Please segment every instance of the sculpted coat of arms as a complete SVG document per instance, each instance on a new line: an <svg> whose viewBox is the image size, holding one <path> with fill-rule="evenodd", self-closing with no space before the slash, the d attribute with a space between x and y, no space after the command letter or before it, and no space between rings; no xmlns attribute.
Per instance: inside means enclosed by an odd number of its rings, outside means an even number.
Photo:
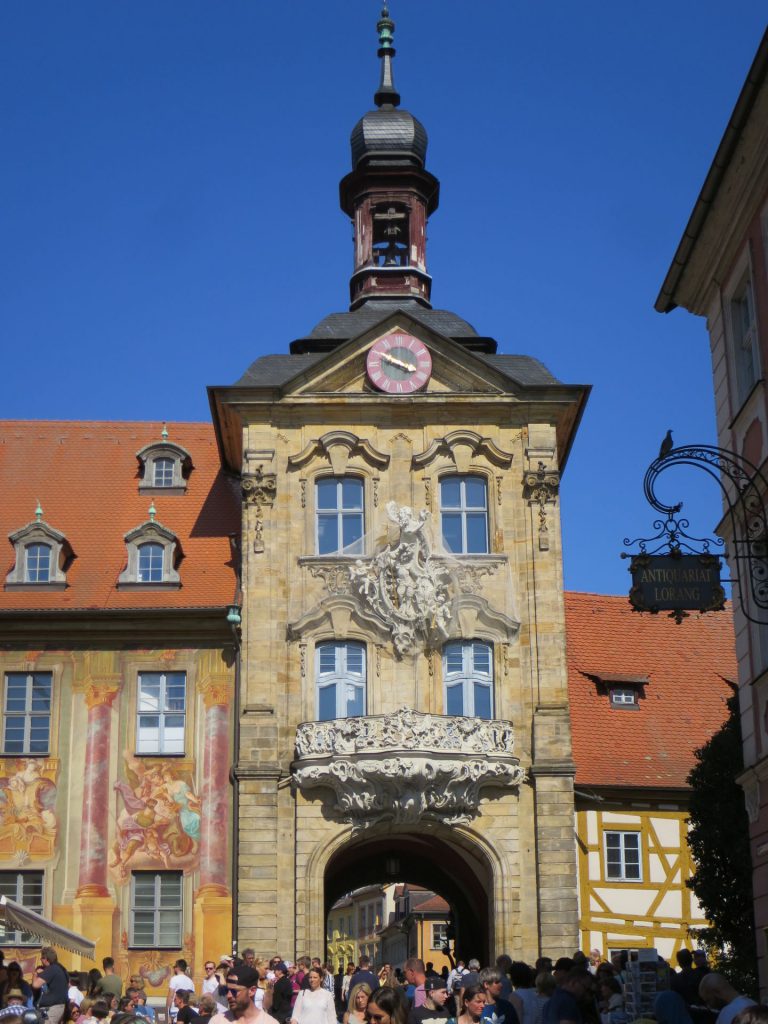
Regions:
<svg viewBox="0 0 768 1024"><path fill-rule="evenodd" d="M428 642L434 634L446 639L451 616L450 573L431 554L430 547L424 532L430 514L424 509L416 516L411 508L391 501L386 506L389 519L401 529L398 544L388 546L370 561L357 560L350 570L351 585L368 608L385 622L390 630L396 652L401 656L413 650L420 641Z"/></svg>

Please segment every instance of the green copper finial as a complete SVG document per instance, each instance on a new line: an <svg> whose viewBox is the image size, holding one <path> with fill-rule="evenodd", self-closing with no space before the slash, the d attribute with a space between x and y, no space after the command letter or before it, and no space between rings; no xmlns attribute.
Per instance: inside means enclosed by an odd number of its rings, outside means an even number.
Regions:
<svg viewBox="0 0 768 1024"><path fill-rule="evenodd" d="M35 510L35 516L37 521L40 522L42 518L43 514L43 510L39 499L37 499L37 506Z"/></svg>
<svg viewBox="0 0 768 1024"><path fill-rule="evenodd" d="M166 422L164 422L162 431L161 435L163 439L163 440L167 440L169 435Z"/></svg>
<svg viewBox="0 0 768 1024"><path fill-rule="evenodd" d="M378 55L381 60L381 77L379 88L374 97L375 104L380 107L386 106L397 107L400 102L400 96L394 85L392 69L392 59L396 53L393 43L395 24L390 18L388 5L385 1L381 11L381 17L377 24L379 43Z"/></svg>
<svg viewBox="0 0 768 1024"><path fill-rule="evenodd" d="M149 507L148 513L150 518L150 521L154 522L156 514L156 510L153 501Z"/></svg>

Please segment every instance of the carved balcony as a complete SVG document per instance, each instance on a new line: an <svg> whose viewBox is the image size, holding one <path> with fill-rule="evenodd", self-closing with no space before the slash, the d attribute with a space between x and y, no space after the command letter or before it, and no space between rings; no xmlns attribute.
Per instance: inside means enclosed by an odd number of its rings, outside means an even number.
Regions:
<svg viewBox="0 0 768 1024"><path fill-rule="evenodd" d="M485 787L516 787L525 781L526 774L514 754L513 724L507 721L423 714L404 707L391 714L299 724L296 737L296 759L292 767L293 784L305 791L323 787L333 794L333 811L344 821L361 830L381 821L410 824L428 818L448 824L466 824L479 814L481 789Z"/></svg>

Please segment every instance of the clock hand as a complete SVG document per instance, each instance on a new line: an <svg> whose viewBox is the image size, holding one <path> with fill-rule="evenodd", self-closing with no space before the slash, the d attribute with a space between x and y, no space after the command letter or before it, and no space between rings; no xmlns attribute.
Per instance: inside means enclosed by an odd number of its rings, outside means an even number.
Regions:
<svg viewBox="0 0 768 1024"><path fill-rule="evenodd" d="M380 357L391 364L411 373L416 372L416 366L405 362L393 357L386 353L382 352Z"/></svg>

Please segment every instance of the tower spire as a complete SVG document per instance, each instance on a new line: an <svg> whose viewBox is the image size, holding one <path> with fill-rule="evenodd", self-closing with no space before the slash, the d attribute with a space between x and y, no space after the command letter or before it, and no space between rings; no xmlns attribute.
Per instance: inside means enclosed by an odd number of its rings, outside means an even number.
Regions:
<svg viewBox="0 0 768 1024"><path fill-rule="evenodd" d="M375 104L379 107L397 107L400 103L400 96L395 87L393 78L392 61L396 53L393 43L395 24L390 18L388 5L385 1L381 11L381 17L377 24L379 43L378 55L381 60L381 75L379 87L374 97Z"/></svg>

